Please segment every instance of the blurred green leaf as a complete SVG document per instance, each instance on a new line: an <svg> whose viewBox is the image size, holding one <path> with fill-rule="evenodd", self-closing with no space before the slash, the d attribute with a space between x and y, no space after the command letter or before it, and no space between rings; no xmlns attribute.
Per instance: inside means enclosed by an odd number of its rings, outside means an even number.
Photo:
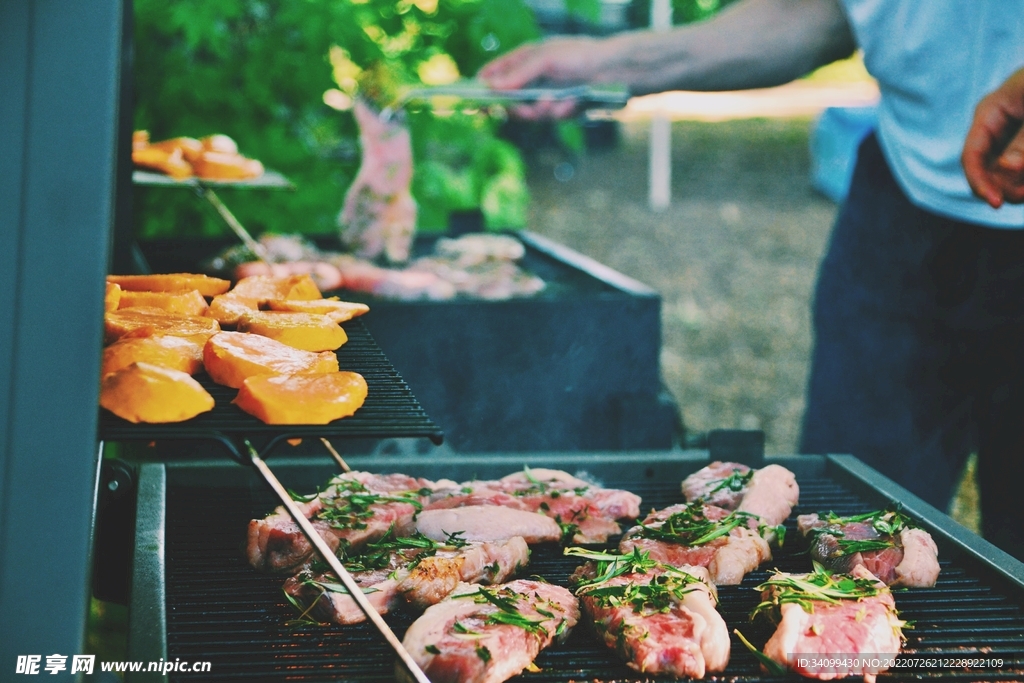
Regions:
<svg viewBox="0 0 1024 683"><path fill-rule="evenodd" d="M571 15L578 18L595 24L599 22L601 13L601 0L565 0L566 11Z"/></svg>
<svg viewBox="0 0 1024 683"><path fill-rule="evenodd" d="M564 147L575 154L583 154L585 147L585 139L582 127L577 121L569 120L565 120L557 122L556 130L559 140Z"/></svg>
<svg viewBox="0 0 1024 683"><path fill-rule="evenodd" d="M323 234L336 232L335 218L359 164L358 132L350 112L337 111L324 104L324 92L337 88L328 56L333 45L344 48L352 62L365 70L375 65L398 82L416 82L418 65L436 55L450 55L462 75L471 76L492 57L540 35L532 13L522 0L217 0L135 0L135 128L148 129L153 141L181 135L197 137L224 132L239 142L240 150L294 181L296 192L224 190L222 196L244 225L257 234L266 230ZM428 112L410 112L408 119L414 146L413 192L419 204L420 228L445 228L450 210L481 206L492 180L520 162L518 151L497 139L497 124L482 115L436 116ZM227 228L189 193L174 189L135 188L135 213L141 238L176 235L228 235ZM488 215L517 215L525 210L524 183L520 191L502 191L517 204L508 210L498 207ZM515 184L504 178L502 187Z"/></svg>

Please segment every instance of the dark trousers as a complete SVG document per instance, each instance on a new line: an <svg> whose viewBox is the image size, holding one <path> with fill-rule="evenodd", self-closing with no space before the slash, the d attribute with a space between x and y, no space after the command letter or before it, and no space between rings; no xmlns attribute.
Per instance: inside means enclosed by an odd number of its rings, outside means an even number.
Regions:
<svg viewBox="0 0 1024 683"><path fill-rule="evenodd" d="M1024 560L1024 231L986 228L937 216L912 205L894 180L874 136L869 136L861 146L849 197L839 214L819 275L813 312L816 337L800 451L804 453L851 453L938 508L946 509L967 455L977 451L984 537Z"/></svg>

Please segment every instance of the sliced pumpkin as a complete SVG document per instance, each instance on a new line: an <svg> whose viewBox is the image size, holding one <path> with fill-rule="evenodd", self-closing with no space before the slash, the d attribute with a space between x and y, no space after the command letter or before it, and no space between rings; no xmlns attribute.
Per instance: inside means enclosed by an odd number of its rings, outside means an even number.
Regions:
<svg viewBox="0 0 1024 683"><path fill-rule="evenodd" d="M239 297L229 293L214 297L207 311L203 314L218 321L222 325L236 325L243 315L258 310L258 300Z"/></svg>
<svg viewBox="0 0 1024 683"><path fill-rule="evenodd" d="M106 339L109 343L124 337L146 337L156 335L168 335L186 338L202 346L211 337L220 331L219 324L211 318L198 316L186 316L174 315L163 310L147 307L137 307L116 310L105 314L104 318Z"/></svg>
<svg viewBox="0 0 1024 683"><path fill-rule="evenodd" d="M199 316L204 315L208 307L205 299L197 289L186 292L123 291L119 300L119 308L124 309L136 307L147 307L160 309L176 315L184 315Z"/></svg>
<svg viewBox="0 0 1024 683"><path fill-rule="evenodd" d="M222 332L209 339L204 348L204 365L209 376L217 383L234 388L240 388L246 378L263 374L290 374L312 372L338 372L337 356L331 351L316 353L300 350L267 337L237 332Z"/></svg>
<svg viewBox="0 0 1024 683"><path fill-rule="evenodd" d="M269 424L324 424L354 414L363 404L368 392L366 381L361 375L351 372L332 372L294 375L263 375L247 378L233 402L246 412Z"/></svg>
<svg viewBox="0 0 1024 683"><path fill-rule="evenodd" d="M116 284L110 282L106 282L104 306L105 312L114 311L118 309L120 299L122 292L121 288Z"/></svg>
<svg viewBox="0 0 1024 683"><path fill-rule="evenodd" d="M336 323L341 323L369 312L369 306L362 303L340 301L336 296L331 298L305 301L301 300L288 300L272 299L267 301L267 305L271 310L285 312L301 312L325 315Z"/></svg>
<svg viewBox="0 0 1024 683"><path fill-rule="evenodd" d="M237 326L237 330L271 338L298 349L315 352L324 351L333 351L348 341L347 335L341 327L325 315L306 313L271 312L254 311L240 317Z"/></svg>
<svg viewBox="0 0 1024 683"><path fill-rule="evenodd" d="M183 273L173 274L135 275L108 275L106 280L120 286L122 290L139 291L168 292L186 292L197 289L204 297L212 297L227 292L230 287L230 281L201 274Z"/></svg>
<svg viewBox="0 0 1024 683"><path fill-rule="evenodd" d="M100 406L133 423L163 423L184 421L214 408L214 399L200 384L187 373L142 362L137 362L106 376L101 382Z"/></svg>
<svg viewBox="0 0 1024 683"><path fill-rule="evenodd" d="M143 362L184 372L190 375L197 374L203 367L203 346L185 338L165 335L156 335L148 337L124 338L104 348L101 369L101 378L137 362Z"/></svg>
<svg viewBox="0 0 1024 683"><path fill-rule="evenodd" d="M260 306L270 299L299 300L314 300L321 299L322 295L311 277L307 274L280 277L260 275L242 278L231 291L231 295L247 299L255 299Z"/></svg>

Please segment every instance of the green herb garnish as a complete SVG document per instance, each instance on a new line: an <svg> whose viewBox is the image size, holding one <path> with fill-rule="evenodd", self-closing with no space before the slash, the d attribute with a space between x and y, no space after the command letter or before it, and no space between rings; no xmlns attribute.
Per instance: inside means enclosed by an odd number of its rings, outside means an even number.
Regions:
<svg viewBox="0 0 1024 683"><path fill-rule="evenodd" d="M477 655L485 664L490 662L492 657L490 652L487 647L482 645L478 645L475 650Z"/></svg>
<svg viewBox="0 0 1024 683"><path fill-rule="evenodd" d="M898 507L843 517L830 512L822 517L826 525L809 530L812 541L822 535L828 534L836 538L838 547L834 555L836 557L891 548L896 546L895 538L903 529L912 528L911 520ZM877 539L866 539L858 540L845 538L841 527L853 523L867 523L884 538Z"/></svg>
<svg viewBox="0 0 1024 683"><path fill-rule="evenodd" d="M771 675L782 676L787 672L786 668L757 649L752 645L738 629L734 629L734 632L743 644L767 670Z"/></svg>
<svg viewBox="0 0 1024 683"><path fill-rule="evenodd" d="M748 485L754 473L754 469L748 469L745 473L738 469L733 469L733 472L727 477L719 481L717 485L705 494L702 498L706 498L719 491L724 490L728 490L734 492L740 492Z"/></svg>
<svg viewBox="0 0 1024 683"><path fill-rule="evenodd" d="M317 512L313 519L328 521L332 527L340 529L365 529L367 525L365 520L372 518L374 511L370 509L372 505L390 502L411 504L418 512L423 506L419 498L419 491L400 492L389 495L371 493L359 481L341 480L332 483L333 493L331 497L321 496L324 500L324 508Z"/></svg>
<svg viewBox="0 0 1024 683"><path fill-rule="evenodd" d="M775 619L779 618L781 605L789 603L797 603L806 612L813 613L813 604L820 601L829 604L838 604L845 600L857 600L878 595L887 589L880 587L874 579L859 578L844 574L833 574L819 563L813 562L814 570L810 574L802 575L786 574L778 572L755 589L767 592L767 596L753 611L751 619L762 613L767 613Z"/></svg>
<svg viewBox="0 0 1024 683"><path fill-rule="evenodd" d="M602 552L592 552L579 548L567 548L565 554L589 559L595 563L595 578L577 582L575 595L593 597L601 607L631 606L634 612L668 612L675 602L681 601L686 594L697 589L696 584L703 584L700 579L675 567L652 560L647 552L634 548L632 552L624 555ZM646 585L634 582L608 585L611 579L628 574L647 574L658 571Z"/></svg>
<svg viewBox="0 0 1024 683"><path fill-rule="evenodd" d="M518 594L509 589L488 589L480 586L477 592L462 594L453 598L473 598L477 604L484 604L489 603L495 605L499 611L488 614L483 622L490 625L501 624L516 626L531 633L540 634L547 634L540 621L534 621L522 615L516 605L519 598Z"/></svg>
<svg viewBox="0 0 1024 683"><path fill-rule="evenodd" d="M704 545L729 534L732 530L741 527L749 528L751 520L757 521L757 532L764 538L774 534L780 547L784 538L785 530L784 525L772 526L761 524L758 516L748 512L734 511L719 520L708 519L705 514L704 505L701 501L695 501L685 505L681 510L671 515L661 523L653 522L648 525L641 524L637 537L684 545L692 547Z"/></svg>

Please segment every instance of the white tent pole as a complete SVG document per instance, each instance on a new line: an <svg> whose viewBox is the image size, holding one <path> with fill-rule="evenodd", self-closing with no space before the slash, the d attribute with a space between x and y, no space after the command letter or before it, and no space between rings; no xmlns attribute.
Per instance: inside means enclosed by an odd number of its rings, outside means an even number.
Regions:
<svg viewBox="0 0 1024 683"><path fill-rule="evenodd" d="M661 211L669 207L671 199L671 123L666 114L659 112L652 117L650 134L649 169L649 203L652 210ZM672 11L671 0L651 0L651 28L656 31L668 31L672 24Z"/></svg>

